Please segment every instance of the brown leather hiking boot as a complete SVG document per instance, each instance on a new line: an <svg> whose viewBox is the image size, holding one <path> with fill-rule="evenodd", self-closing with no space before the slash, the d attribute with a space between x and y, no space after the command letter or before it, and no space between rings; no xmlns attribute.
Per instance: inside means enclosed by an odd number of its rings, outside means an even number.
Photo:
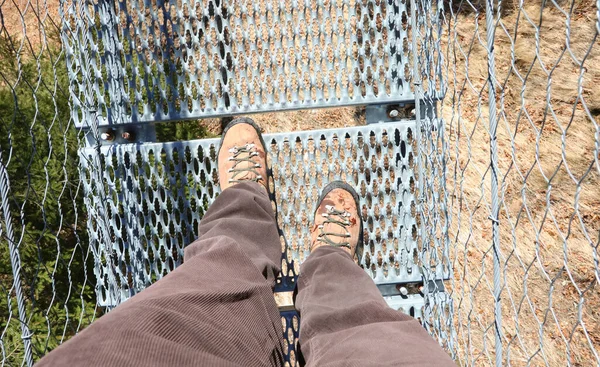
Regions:
<svg viewBox="0 0 600 367"><path fill-rule="evenodd" d="M314 218L314 223L311 229L311 245L310 250L312 251L321 246L328 245L342 248L352 255L356 255L359 262L361 258L363 250L363 237L362 220L359 209L359 203L358 196L354 189L349 185L340 181L335 181L328 184L323 190L318 201L318 205L315 211Z"/></svg>
<svg viewBox="0 0 600 367"><path fill-rule="evenodd" d="M229 123L224 130L222 137L217 159L219 179L219 183L222 190L243 181L254 181L260 183L268 190L266 151L264 142L261 135L259 127L250 118L237 118Z"/></svg>

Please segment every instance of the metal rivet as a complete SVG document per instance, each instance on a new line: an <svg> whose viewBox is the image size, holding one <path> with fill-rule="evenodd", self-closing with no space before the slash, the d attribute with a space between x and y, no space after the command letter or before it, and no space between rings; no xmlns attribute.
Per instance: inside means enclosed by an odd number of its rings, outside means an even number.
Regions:
<svg viewBox="0 0 600 367"><path fill-rule="evenodd" d="M105 141L112 141L114 139L114 135L111 131L108 131L101 133L100 138Z"/></svg>

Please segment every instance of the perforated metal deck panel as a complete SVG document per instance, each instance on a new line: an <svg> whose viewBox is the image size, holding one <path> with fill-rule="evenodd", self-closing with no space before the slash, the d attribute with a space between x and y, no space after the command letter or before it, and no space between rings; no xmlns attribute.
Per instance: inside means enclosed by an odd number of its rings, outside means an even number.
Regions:
<svg viewBox="0 0 600 367"><path fill-rule="evenodd" d="M299 366L298 353L298 344L300 321L298 314L294 309L289 311L280 311L283 335L283 350L285 354L285 362L284 367L292 367Z"/></svg>
<svg viewBox="0 0 600 367"><path fill-rule="evenodd" d="M376 0L288 1L159 0L150 2L142 0L115 1L93 0L65 0L62 33L70 79L74 121L77 127L84 127L97 115L100 125L147 122L259 112L375 103L376 104L414 100L410 76L411 63L410 14L405 1Z"/></svg>
<svg viewBox="0 0 600 367"><path fill-rule="evenodd" d="M309 227L320 189L333 180L340 179L351 183L359 193L365 231L365 248L361 264L378 285L423 281L417 245L418 228L416 221L414 165L414 121L328 130L282 133L265 135L272 178L283 252L282 275L278 280L280 287L293 287L293 278L298 273L299 265L309 254ZM97 161L96 151L91 148L81 150L84 191L89 214L90 242L95 250L98 299L101 305L116 305L168 273L182 262L184 247L196 238L198 223L219 192L216 161L219 139L210 139L185 142L117 145L101 147L101 168L94 168ZM439 280L448 276L448 263L439 262L431 271ZM445 254L447 249L436 249Z"/></svg>

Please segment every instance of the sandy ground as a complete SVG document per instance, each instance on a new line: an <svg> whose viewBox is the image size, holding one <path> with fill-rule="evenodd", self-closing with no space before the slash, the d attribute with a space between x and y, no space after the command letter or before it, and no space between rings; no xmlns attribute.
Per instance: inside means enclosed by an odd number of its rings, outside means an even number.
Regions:
<svg viewBox="0 0 600 367"><path fill-rule="evenodd" d="M567 13L573 4L567 40L566 16L552 4L540 12L540 5L526 5L521 12L511 11L504 15L495 41L498 118L498 157L500 192L500 221L502 333L505 358L515 365L595 365L600 345L598 274L597 252L600 224L600 200L598 155L598 117L600 110L600 55L592 1L560 2ZM452 23L449 54L449 93L443 111L450 139L448 181L453 218L450 232L453 243L455 322L459 344L459 361L465 364L487 365L494 361L493 302L493 268L491 251L490 190L491 173L488 169L490 156L488 93L484 85L487 74L487 50L478 40L486 40L485 19L476 20L472 13L462 12Z"/></svg>
<svg viewBox="0 0 600 367"><path fill-rule="evenodd" d="M344 108L325 109L298 111L293 111L277 113L266 113L254 114L250 116L263 129L263 133L285 132L307 130L347 127L361 125L365 124L364 107L342 107ZM206 119L198 122L206 127L210 134L220 135L222 131L223 119Z"/></svg>

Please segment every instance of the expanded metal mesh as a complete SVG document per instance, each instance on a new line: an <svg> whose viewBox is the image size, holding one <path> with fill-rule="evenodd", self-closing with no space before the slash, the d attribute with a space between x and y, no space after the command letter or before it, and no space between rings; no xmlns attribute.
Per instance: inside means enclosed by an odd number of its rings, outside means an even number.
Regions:
<svg viewBox="0 0 600 367"><path fill-rule="evenodd" d="M361 263L377 284L418 282L422 279L417 242L414 167L414 123L400 122L336 130L311 131L265 135L272 176L273 199L277 206L277 219L282 232L282 276L292 278L299 272L299 264L308 256L310 240L309 228L320 191L328 182L335 180L347 181L357 187L365 228L365 248ZM95 160L96 151L90 148L83 151L82 168L86 207L89 211L90 242L100 263L96 268L100 304L110 306L117 304L173 270L182 260L183 248L197 237L197 228L202 216L219 193L216 159L219 139L206 139L196 141L134 145L116 145L103 147L100 158ZM448 278L449 263L441 260L435 264L436 279ZM447 256L447 248L435 249ZM94 161L101 162L100 176L96 165Z"/></svg>
<svg viewBox="0 0 600 367"><path fill-rule="evenodd" d="M227 115L241 113L273 111L412 100L409 66L408 13L405 2L341 0L317 2L281 1L267 0L263 1L179 0L150 2L146 1L64 0L64 39L73 96L74 119L79 126L85 126L95 114L101 125Z"/></svg>
<svg viewBox="0 0 600 367"><path fill-rule="evenodd" d="M294 367L300 365L300 360L298 345L299 332L300 320L297 311L280 311L281 316L283 337L283 350L285 357L284 367Z"/></svg>

